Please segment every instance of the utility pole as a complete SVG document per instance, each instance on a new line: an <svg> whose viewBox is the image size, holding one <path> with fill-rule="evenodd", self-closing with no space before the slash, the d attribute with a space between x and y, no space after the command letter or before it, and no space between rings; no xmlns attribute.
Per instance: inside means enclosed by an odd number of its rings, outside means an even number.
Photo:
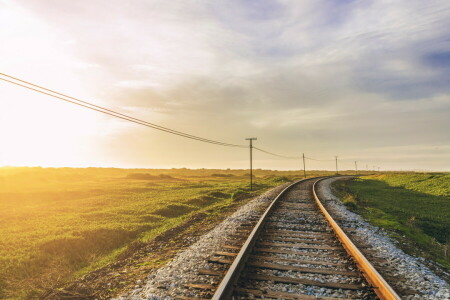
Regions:
<svg viewBox="0 0 450 300"><path fill-rule="evenodd" d="M357 161L355 161L355 167L356 175L358 175Z"/></svg>
<svg viewBox="0 0 450 300"><path fill-rule="evenodd" d="M305 156L303 152L303 163L304 177L306 180L306 173L305 160Z"/></svg>
<svg viewBox="0 0 450 300"><path fill-rule="evenodd" d="M336 174L338 174L338 156L335 156L336 166Z"/></svg>
<svg viewBox="0 0 450 300"><path fill-rule="evenodd" d="M253 147L252 142L253 140L257 140L256 136L251 138L246 138L246 140L249 140L250 157L250 189L252 190L253 181L252 166L252 151Z"/></svg>

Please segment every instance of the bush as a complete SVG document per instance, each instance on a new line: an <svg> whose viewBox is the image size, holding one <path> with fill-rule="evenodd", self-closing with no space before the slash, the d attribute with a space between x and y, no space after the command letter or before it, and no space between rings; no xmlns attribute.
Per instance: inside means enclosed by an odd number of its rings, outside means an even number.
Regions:
<svg viewBox="0 0 450 300"><path fill-rule="evenodd" d="M231 194L231 199L234 201L239 201L251 197L251 194L242 190L237 190L237 191Z"/></svg>
<svg viewBox="0 0 450 300"><path fill-rule="evenodd" d="M234 176L233 174L229 174L215 173L216 174L212 174L211 177L234 177Z"/></svg>
<svg viewBox="0 0 450 300"><path fill-rule="evenodd" d="M172 180L177 179L169 175L163 174L161 174L157 176L146 173L133 173L128 175L127 176L128 179L145 180L162 180L167 179Z"/></svg>
<svg viewBox="0 0 450 300"><path fill-rule="evenodd" d="M281 183L288 182L291 180L285 176L278 176L274 177L273 179L270 179L274 182Z"/></svg>
<svg viewBox="0 0 450 300"><path fill-rule="evenodd" d="M170 218L174 218L188 213L195 209L194 208L184 205L169 205L156 211L154 213L163 217Z"/></svg>

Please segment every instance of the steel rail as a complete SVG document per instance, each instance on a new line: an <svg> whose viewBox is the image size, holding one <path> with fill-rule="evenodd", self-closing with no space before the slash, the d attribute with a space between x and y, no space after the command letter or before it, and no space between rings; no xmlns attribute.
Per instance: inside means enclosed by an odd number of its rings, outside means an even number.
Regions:
<svg viewBox="0 0 450 300"><path fill-rule="evenodd" d="M333 229L347 252L354 260L366 279L373 287L374 291L381 300L402 300L393 289L383 278L373 266L360 251L334 220L322 204L319 199L316 192L316 184L322 180L327 178L323 178L318 180L314 183L312 188L314 199L330 225Z"/></svg>
<svg viewBox="0 0 450 300"><path fill-rule="evenodd" d="M304 179L295 182L290 185L280 192L276 198L272 202L262 215L239 252L232 264L225 275L216 291L211 299L219 300L231 299L235 286L242 270L247 260L249 255L252 250L268 216L272 211L276 205L278 201L284 194L288 190L294 186L300 183L312 179Z"/></svg>

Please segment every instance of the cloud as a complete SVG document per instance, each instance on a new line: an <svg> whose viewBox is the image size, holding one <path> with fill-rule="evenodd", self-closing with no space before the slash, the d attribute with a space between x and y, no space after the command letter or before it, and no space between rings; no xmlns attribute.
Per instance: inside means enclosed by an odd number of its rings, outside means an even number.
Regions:
<svg viewBox="0 0 450 300"><path fill-rule="evenodd" d="M47 25L54 34L64 37L64 49L77 60L77 73L89 85L92 95L115 108L179 128L193 128L189 132L209 133L218 132L225 138L254 133L276 142L274 151L286 152L303 147L318 150L334 146L334 150L322 150L324 154L351 152L351 147L371 148L430 143L447 138L450 82L450 4L446 0L373 1L343 0L215 1L135 1L131 2L98 0L88 4L75 1L19 1L21 8ZM206 130L201 123L208 124Z"/></svg>

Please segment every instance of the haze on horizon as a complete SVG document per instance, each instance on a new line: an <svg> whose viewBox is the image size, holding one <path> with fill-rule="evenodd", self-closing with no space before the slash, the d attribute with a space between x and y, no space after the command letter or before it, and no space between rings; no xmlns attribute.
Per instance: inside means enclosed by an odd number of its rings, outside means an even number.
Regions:
<svg viewBox="0 0 450 300"><path fill-rule="evenodd" d="M0 56L0 71L47 87L157 124L203 137L235 144L246 144L245 137L257 136L256 146L282 155L332 159L339 155L341 169L353 169L355 159L361 168L379 166L383 170L425 170L450 171L450 2L445 0L410 0L388 1L329 0L281 1L257 0L137 1L99 0L90 1L18 0L0 0ZM182 138L103 115L0 81L0 141L0 166L82 166L162 168L182 167L195 168L248 168L248 149L220 147ZM254 168L275 169L299 169L302 161L281 159L255 151ZM334 169L334 162L308 161L308 169Z"/></svg>

